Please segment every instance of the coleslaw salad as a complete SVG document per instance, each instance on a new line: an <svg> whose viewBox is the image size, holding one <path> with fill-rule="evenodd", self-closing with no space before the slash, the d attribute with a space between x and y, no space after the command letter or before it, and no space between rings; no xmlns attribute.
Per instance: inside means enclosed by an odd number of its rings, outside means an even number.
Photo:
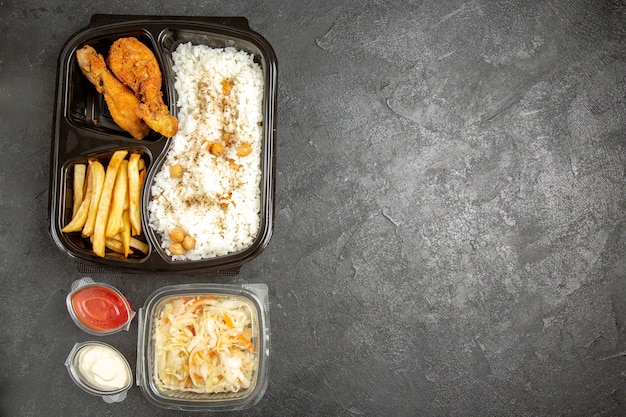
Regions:
<svg viewBox="0 0 626 417"><path fill-rule="evenodd" d="M205 393L237 392L250 387L258 364L257 354L253 340L252 313L248 304L244 301L226 296L203 296L189 297L181 296L170 300L164 305L155 324L154 342L155 350L155 370L156 380L161 389Z"/></svg>

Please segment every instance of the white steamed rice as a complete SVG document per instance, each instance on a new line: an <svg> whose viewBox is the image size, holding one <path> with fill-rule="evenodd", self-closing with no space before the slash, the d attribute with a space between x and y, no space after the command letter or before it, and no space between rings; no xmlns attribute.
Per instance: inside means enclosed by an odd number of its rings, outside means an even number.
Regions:
<svg viewBox="0 0 626 417"><path fill-rule="evenodd" d="M179 131L173 138L161 170L156 174L151 190L152 197L149 206L149 224L161 237L163 249L175 260L197 260L216 257L243 250L251 246L260 228L260 202L263 78L261 67L253 61L253 55L231 48L213 48L188 43L179 45L173 54L179 125ZM196 240L195 248L181 255L172 255L168 248L171 243L169 232L175 228L182 229ZM211 155L207 145L215 142L227 143L224 152L218 156ZM251 145L253 153L242 157L236 155L236 146L243 143ZM170 167L177 164L183 167L183 175L179 178L171 178ZM230 94L224 94L222 81L229 81L232 87ZM236 170L232 164L240 166ZM228 134L225 141L224 132Z"/></svg>

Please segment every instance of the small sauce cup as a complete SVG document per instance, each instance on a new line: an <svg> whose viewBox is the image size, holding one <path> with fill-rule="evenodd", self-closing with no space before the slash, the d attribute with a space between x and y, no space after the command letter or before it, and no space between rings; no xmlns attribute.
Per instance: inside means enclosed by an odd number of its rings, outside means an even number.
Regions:
<svg viewBox="0 0 626 417"><path fill-rule="evenodd" d="M133 383L133 375L129 364L125 357L115 348L105 343L93 341L76 343L64 363L73 381L86 392L100 397L107 403L121 402L126 398L127 394Z"/></svg>
<svg viewBox="0 0 626 417"><path fill-rule="evenodd" d="M66 304L70 315L77 326L87 333L98 336L110 335L128 329L135 314L129 302L119 290L107 284L94 282L91 278L85 277L73 282L71 290L66 299Z"/></svg>

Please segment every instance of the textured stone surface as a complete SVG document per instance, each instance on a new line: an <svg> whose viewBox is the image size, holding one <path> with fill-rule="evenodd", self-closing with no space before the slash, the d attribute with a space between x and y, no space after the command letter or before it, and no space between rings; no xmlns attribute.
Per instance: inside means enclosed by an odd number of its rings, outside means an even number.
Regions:
<svg viewBox="0 0 626 417"><path fill-rule="evenodd" d="M120 288L138 309L153 290L168 284L212 281L224 283L265 282L270 286L272 349L269 389L260 404L240 415L308 416L503 415L625 416L626 410L626 6L620 1L493 2L489 1L256 1L212 2L157 1L133 5L123 1L0 1L0 118L2 147L0 170L0 253L3 289L0 298L4 335L0 344L0 416L180 415L151 406L136 386L122 404L108 405L73 386L62 363L75 342L91 339L73 325L64 307L71 281L84 275L53 243L48 234L48 166L57 57L66 38L87 24L92 13L242 15L274 46L279 64L276 209L274 234L268 248L233 277L125 275L91 275ZM128 332L105 338L125 354L135 369L137 322Z"/></svg>

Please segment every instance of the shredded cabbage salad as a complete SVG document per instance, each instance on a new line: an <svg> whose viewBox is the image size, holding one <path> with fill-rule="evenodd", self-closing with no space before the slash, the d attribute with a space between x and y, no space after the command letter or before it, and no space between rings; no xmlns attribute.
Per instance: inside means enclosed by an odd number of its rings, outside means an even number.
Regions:
<svg viewBox="0 0 626 417"><path fill-rule="evenodd" d="M204 393L235 392L250 387L253 374L257 366L257 357L252 339L252 328L250 308L245 302L231 298L210 296L211 297L184 297L176 298L166 303L156 323L155 340L155 361L156 379L162 388L181 391Z"/></svg>

